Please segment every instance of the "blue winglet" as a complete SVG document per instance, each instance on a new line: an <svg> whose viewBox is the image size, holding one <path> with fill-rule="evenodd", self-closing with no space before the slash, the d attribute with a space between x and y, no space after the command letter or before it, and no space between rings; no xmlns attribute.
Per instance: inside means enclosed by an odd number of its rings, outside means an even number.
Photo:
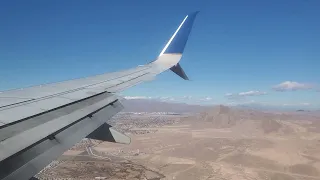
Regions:
<svg viewBox="0 0 320 180"><path fill-rule="evenodd" d="M191 31L194 20L199 11L196 11L186 16L180 25L164 48L160 54L160 55L165 54L179 53L182 54L184 50L189 35Z"/></svg>

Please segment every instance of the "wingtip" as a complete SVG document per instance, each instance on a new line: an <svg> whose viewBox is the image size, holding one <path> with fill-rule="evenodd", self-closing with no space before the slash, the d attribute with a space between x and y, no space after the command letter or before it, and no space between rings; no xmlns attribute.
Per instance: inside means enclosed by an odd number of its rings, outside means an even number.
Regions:
<svg viewBox="0 0 320 180"><path fill-rule="evenodd" d="M188 15L197 15L200 11L199 10L197 11L192 12Z"/></svg>
<svg viewBox="0 0 320 180"><path fill-rule="evenodd" d="M175 32L161 52L160 55L165 54L175 54L177 53L182 54L184 50L186 44L190 33L196 16L199 12L200 11L195 11L191 13L190 13L186 16L185 17L182 22L179 26Z"/></svg>

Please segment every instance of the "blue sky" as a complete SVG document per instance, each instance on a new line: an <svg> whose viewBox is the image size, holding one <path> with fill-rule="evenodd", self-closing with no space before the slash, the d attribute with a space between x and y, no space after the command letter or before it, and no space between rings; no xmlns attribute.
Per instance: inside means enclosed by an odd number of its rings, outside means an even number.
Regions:
<svg viewBox="0 0 320 180"><path fill-rule="evenodd" d="M59 81L130 68L155 59L186 14L196 10L200 10L185 50L181 64L191 81L184 81L170 72L163 73L154 81L139 85L122 93L125 96L133 97L137 96L206 104L237 104L256 103L277 106L289 106L311 108L320 108L320 94L319 90L320 74L319 68L320 62L320 22L320 0L271 0L267 1L245 0L214 0L198 1L194 0L130 1L86 1L82 0L56 1L0 1L0 90L9 89Z"/></svg>

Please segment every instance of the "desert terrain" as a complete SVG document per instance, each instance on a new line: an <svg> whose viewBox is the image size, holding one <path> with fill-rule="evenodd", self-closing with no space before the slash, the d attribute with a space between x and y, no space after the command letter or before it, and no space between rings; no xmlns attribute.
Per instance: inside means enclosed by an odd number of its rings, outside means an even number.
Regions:
<svg viewBox="0 0 320 180"><path fill-rule="evenodd" d="M320 179L320 117L317 113L301 112L266 112L253 110L233 108L224 106L217 106L199 113L185 114L145 113L121 113L114 117L110 122L114 127L130 136L132 141L130 145L125 145L107 142L85 139L63 154L58 160L53 162L36 176L40 179L114 179L173 180L194 180L198 179L209 180L311 180Z"/></svg>

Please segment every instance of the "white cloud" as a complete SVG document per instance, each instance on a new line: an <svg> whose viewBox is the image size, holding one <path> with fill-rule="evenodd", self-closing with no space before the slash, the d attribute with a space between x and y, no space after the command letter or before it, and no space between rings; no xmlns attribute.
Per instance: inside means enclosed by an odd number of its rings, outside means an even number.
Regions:
<svg viewBox="0 0 320 180"><path fill-rule="evenodd" d="M172 98L169 97L158 97L154 99L164 100L168 100Z"/></svg>
<svg viewBox="0 0 320 180"><path fill-rule="evenodd" d="M175 98L170 98L167 100L171 101L175 101Z"/></svg>
<svg viewBox="0 0 320 180"><path fill-rule="evenodd" d="M213 98L208 96L202 97L184 96L157 96L153 97L143 96L124 96L124 99L130 100L135 99L151 99L160 101L165 102L175 102L192 103L208 103L212 101L213 99Z"/></svg>
<svg viewBox="0 0 320 180"><path fill-rule="evenodd" d="M300 83L291 81L287 81L283 82L273 87L274 90L277 91L289 91L302 90L311 89L313 86L309 84Z"/></svg>
<svg viewBox="0 0 320 180"><path fill-rule="evenodd" d="M208 97L201 97L185 96L178 96L174 97L161 97L155 98L160 100L163 101L171 101L186 102L191 102L189 101L193 102L206 101L211 101L213 98L206 96Z"/></svg>
<svg viewBox="0 0 320 180"><path fill-rule="evenodd" d="M204 97L206 98L201 98L198 100L203 101L212 101L214 99L211 97Z"/></svg>
<svg viewBox="0 0 320 180"><path fill-rule="evenodd" d="M241 101L245 101L246 99L246 97L244 96L240 96L237 94L231 94L229 93L225 95L226 98L230 100L240 102Z"/></svg>
<svg viewBox="0 0 320 180"><path fill-rule="evenodd" d="M184 96L180 97L169 97L161 98L161 100L170 101L185 102L208 102L213 100L213 98L211 97L199 97L187 96Z"/></svg>
<svg viewBox="0 0 320 180"><path fill-rule="evenodd" d="M190 96L184 96L181 98L186 99L192 99L194 97Z"/></svg>
<svg viewBox="0 0 320 180"><path fill-rule="evenodd" d="M284 106L310 106L313 104L305 102L303 103L288 103L282 105Z"/></svg>
<svg viewBox="0 0 320 180"><path fill-rule="evenodd" d="M226 93L225 96L226 97L230 98L235 99L247 96L258 96L268 94L265 92L259 91L255 91L254 90L250 91L237 93L231 94L233 93Z"/></svg>
<svg viewBox="0 0 320 180"><path fill-rule="evenodd" d="M301 105L308 106L312 105L310 104L312 103L301 103Z"/></svg>
<svg viewBox="0 0 320 180"><path fill-rule="evenodd" d="M232 101L234 102L229 102L225 104L231 106L244 105L257 104L261 104L253 100L249 100L249 101L236 102Z"/></svg>
<svg viewBox="0 0 320 180"><path fill-rule="evenodd" d="M128 99L151 99L151 97L143 96L126 96L123 98Z"/></svg>
<svg viewBox="0 0 320 180"><path fill-rule="evenodd" d="M249 91L247 92L242 92L238 94L241 96L256 96L268 94L266 92L256 91Z"/></svg>

